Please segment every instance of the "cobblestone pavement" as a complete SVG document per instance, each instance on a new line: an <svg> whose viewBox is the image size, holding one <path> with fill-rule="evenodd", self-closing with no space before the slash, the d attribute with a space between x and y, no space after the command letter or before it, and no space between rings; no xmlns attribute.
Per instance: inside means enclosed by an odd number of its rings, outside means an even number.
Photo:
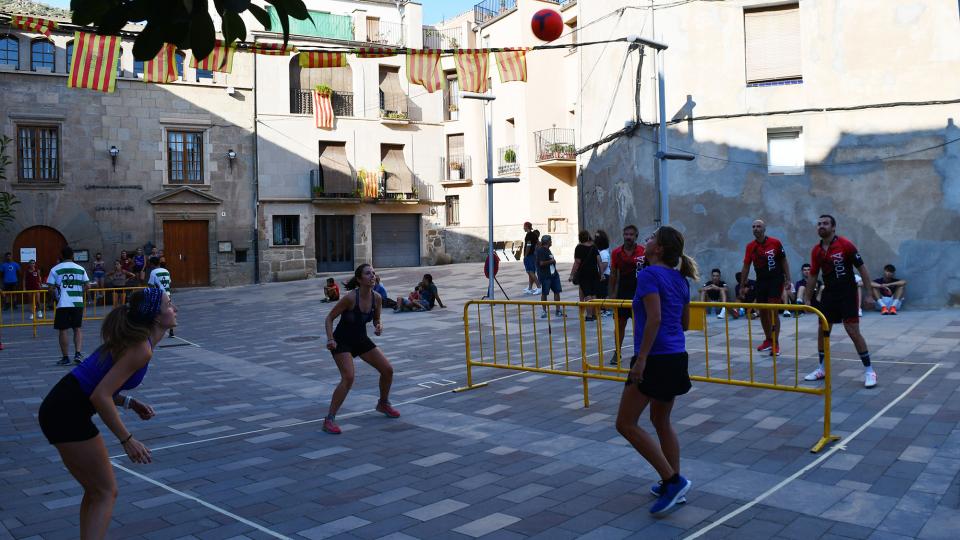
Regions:
<svg viewBox="0 0 960 540"><path fill-rule="evenodd" d="M867 314L862 325L881 379L875 390L863 389L855 352L840 328L835 334L834 431L844 439L817 455L808 451L821 432L822 400L815 396L705 383L679 399L672 415L682 443L682 471L694 482L686 504L662 519L648 516L654 471L616 434L613 423L621 387L617 382L590 382L590 407L584 409L579 379L491 369L474 370L475 380L499 379L478 390L450 393L465 382L462 304L485 293L480 264L383 270L384 283L392 296L405 294L423 271L432 271L447 308L428 313L384 314L385 334L376 340L397 369L392 400L403 416L393 421L373 412L378 382L373 368L358 364L356 384L338 418L344 433L336 437L319 429L338 372L324 346L322 319L331 307L321 302L321 280L234 288L181 291L174 295L180 309L178 338L164 340L137 395L157 408L157 418L145 423L124 415L133 432L153 450L154 464L135 467L123 456L114 460L120 491L111 532L112 538L550 538L674 538L701 534L706 538L957 538L960 527L960 399L959 395L960 310L904 311L897 318ZM51 328L34 340L26 330L7 330L0 358L0 538L76 538L80 490L41 435L34 418L41 399L62 373ZM803 317L804 327L787 319L785 336L800 335L800 374L815 366L812 317ZM726 370L723 324L711 321L711 374ZM526 284L520 264L505 264L500 275L511 297ZM731 369L743 373L749 342L731 337ZM691 370L702 369L703 333L690 334ZM785 356L777 369L781 378L792 379L796 364ZM770 361L756 357L757 380L772 376ZM97 322L86 324L88 352L96 345ZM745 335L746 321L731 322L731 334ZM111 454L123 452L103 425ZM558 339L555 319L544 343ZM570 286L562 298L575 299Z"/></svg>

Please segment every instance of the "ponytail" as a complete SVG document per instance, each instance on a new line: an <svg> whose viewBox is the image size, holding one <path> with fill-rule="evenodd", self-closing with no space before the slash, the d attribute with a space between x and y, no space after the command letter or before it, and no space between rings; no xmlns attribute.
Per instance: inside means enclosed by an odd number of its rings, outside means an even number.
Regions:
<svg viewBox="0 0 960 540"><path fill-rule="evenodd" d="M102 349L109 353L114 360L118 358L128 349L148 339L151 325L136 321L130 316L131 308L125 303L114 308L105 318L101 327ZM132 295L143 294L137 292Z"/></svg>
<svg viewBox="0 0 960 540"><path fill-rule="evenodd" d="M689 256L684 253L684 238L681 232L674 228L667 225L658 228L654 234L657 243L663 250L662 261L672 268L677 268L679 265L679 270L682 275L695 281L699 280L699 268L695 261Z"/></svg>
<svg viewBox="0 0 960 540"><path fill-rule="evenodd" d="M345 285L346 290L350 291L355 289L359 287L359 280L362 275L365 268L371 265L367 263L363 263L356 268L354 275Z"/></svg>
<svg viewBox="0 0 960 540"><path fill-rule="evenodd" d="M695 260L686 254L682 254L680 262L680 272L684 277L692 279L694 282L699 281L699 269Z"/></svg>

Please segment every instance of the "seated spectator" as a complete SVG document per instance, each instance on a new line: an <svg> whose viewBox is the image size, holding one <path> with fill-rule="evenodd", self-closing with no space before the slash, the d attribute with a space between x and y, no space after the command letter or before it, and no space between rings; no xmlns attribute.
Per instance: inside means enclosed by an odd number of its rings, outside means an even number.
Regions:
<svg viewBox="0 0 960 540"><path fill-rule="evenodd" d="M738 271L735 275L736 284L735 289L736 298L741 298L744 303L756 303L756 281L748 278L746 287L743 290L743 296L741 296L741 285L740 287L742 273ZM735 319L746 314L746 310L740 308L733 311L732 315ZM752 310L750 310L751 319L756 318L757 314Z"/></svg>
<svg viewBox="0 0 960 540"><path fill-rule="evenodd" d="M896 270L895 266L891 264L884 265L883 277L876 278L871 285L871 291L881 312L882 315L896 315L899 309L901 309L903 296L907 282L896 276Z"/></svg>
<svg viewBox="0 0 960 540"><path fill-rule="evenodd" d="M325 297L321 302L337 302L340 298L340 290L333 277L326 278L326 284L323 288Z"/></svg>
<svg viewBox="0 0 960 540"><path fill-rule="evenodd" d="M433 309L434 305L438 305L442 308L446 308L439 297L438 291L431 274L424 274L422 281L418 284L416 289L405 300L402 296L397 298L397 306L394 310L399 312L406 311L428 311Z"/></svg>
<svg viewBox="0 0 960 540"><path fill-rule="evenodd" d="M376 283L373 289L375 291L381 296L382 300L382 307L389 309L396 309L397 303L393 299L389 298L387 292L381 282L380 276L378 274L376 277Z"/></svg>
<svg viewBox="0 0 960 540"><path fill-rule="evenodd" d="M802 265L802 278L795 283L795 298L794 303L803 305L804 301L806 288L811 285L809 283L811 266L808 262ZM819 300L823 285L822 281L818 280L814 285L813 298L819 301ZM798 312L798 314L802 314L802 312Z"/></svg>
<svg viewBox="0 0 960 540"><path fill-rule="evenodd" d="M705 283L700 290L700 302L727 302L727 285L721 278L721 271L717 268L711 269L711 280ZM717 313L717 318L723 318L725 314L725 308L707 308L706 312L708 315L712 312Z"/></svg>

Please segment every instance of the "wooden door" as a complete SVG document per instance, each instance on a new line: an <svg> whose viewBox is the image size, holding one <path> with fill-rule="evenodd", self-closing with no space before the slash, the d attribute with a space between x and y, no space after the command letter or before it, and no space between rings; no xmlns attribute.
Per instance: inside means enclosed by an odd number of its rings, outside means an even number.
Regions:
<svg viewBox="0 0 960 540"><path fill-rule="evenodd" d="M354 269L353 241L353 216L329 215L315 217L315 233L317 268L318 272L348 272Z"/></svg>
<svg viewBox="0 0 960 540"><path fill-rule="evenodd" d="M204 286L209 285L209 264L208 221L164 221L163 225L164 241L164 252L173 287Z"/></svg>
<svg viewBox="0 0 960 540"><path fill-rule="evenodd" d="M55 229L44 226L34 226L23 230L17 236L14 242L12 251L13 259L21 263L24 267L28 261L20 261L20 248L36 248L37 254L37 263L43 280L46 280L49 270L59 262L61 250L68 244L62 234Z"/></svg>

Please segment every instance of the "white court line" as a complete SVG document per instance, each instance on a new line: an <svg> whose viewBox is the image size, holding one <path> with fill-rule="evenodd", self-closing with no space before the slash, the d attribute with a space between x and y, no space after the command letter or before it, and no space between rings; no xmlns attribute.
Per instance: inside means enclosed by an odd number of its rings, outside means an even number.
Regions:
<svg viewBox="0 0 960 540"><path fill-rule="evenodd" d="M116 463L110 462L113 466L129 474L174 494L195 502L207 508L237 521L272 537L285 540L293 540L292 538L267 528L259 524L242 517L187 493L183 492Z"/></svg>
<svg viewBox="0 0 960 540"><path fill-rule="evenodd" d="M195 347L201 348L201 346L191 341L185 339L177 335L175 335L170 339L177 339ZM165 346L161 345L157 347L159 348L163 348Z"/></svg>
<svg viewBox="0 0 960 540"><path fill-rule="evenodd" d="M692 540L702 536L736 516L751 508L790 483L811 470L843 448L843 444L837 442L832 448L812 462L772 487L749 502L690 535L685 537L685 540ZM899 396L892 401L847 437L844 443L854 440L861 433L909 394L935 370L941 365L935 364Z"/></svg>

